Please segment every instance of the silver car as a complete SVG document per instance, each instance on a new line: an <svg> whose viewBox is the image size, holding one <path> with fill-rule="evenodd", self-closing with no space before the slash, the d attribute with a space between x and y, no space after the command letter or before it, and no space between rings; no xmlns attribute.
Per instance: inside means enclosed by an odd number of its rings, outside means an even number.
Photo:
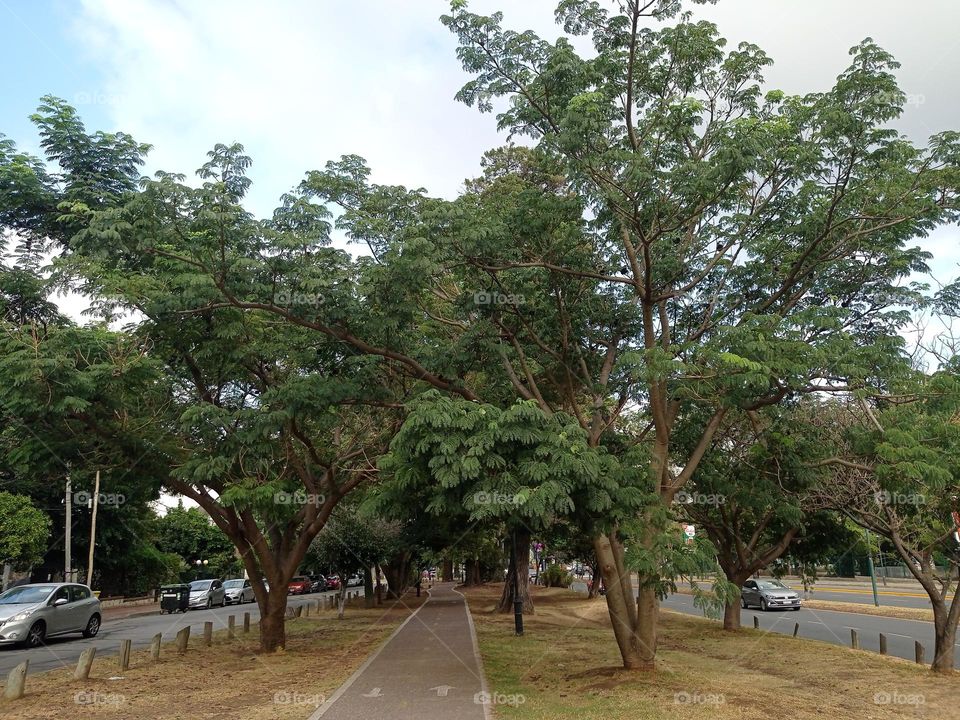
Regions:
<svg viewBox="0 0 960 720"><path fill-rule="evenodd" d="M235 603L240 604L251 602L255 600L254 592L249 579L234 579L226 580L223 584L225 592L225 599L227 604L231 604Z"/></svg>
<svg viewBox="0 0 960 720"><path fill-rule="evenodd" d="M225 596L225 591L222 582L218 579L207 579L203 580L196 580L190 583L188 607L192 609L199 608L209 608L215 605L224 606L226 601Z"/></svg>
<svg viewBox="0 0 960 720"><path fill-rule="evenodd" d="M68 583L43 583L22 585L10 589L0 595L0 644L18 643L32 648L43 645L46 638L71 633L80 633L87 638L96 636L101 626L100 602L86 585Z"/></svg>
<svg viewBox="0 0 960 720"><path fill-rule="evenodd" d="M741 591L741 607L746 608L753 606L758 606L764 611L781 608L788 608L794 610L800 610L802 602L799 594L779 581L772 580L751 580L746 582Z"/></svg>

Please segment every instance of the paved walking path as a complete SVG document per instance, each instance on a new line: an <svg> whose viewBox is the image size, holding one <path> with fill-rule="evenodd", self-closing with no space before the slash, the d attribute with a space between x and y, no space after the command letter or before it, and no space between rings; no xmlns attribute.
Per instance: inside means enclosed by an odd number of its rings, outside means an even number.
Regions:
<svg viewBox="0 0 960 720"><path fill-rule="evenodd" d="M453 583L434 585L430 593L430 599L406 621L309 720L372 720L383 718L395 720L485 720L487 707L480 696L486 690L472 622L463 596L453 590Z"/></svg>

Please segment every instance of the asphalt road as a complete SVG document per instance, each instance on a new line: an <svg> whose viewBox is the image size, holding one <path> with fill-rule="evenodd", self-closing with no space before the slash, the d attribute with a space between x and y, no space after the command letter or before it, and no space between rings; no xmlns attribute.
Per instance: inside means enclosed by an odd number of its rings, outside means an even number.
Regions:
<svg viewBox="0 0 960 720"><path fill-rule="evenodd" d="M803 596L813 599L825 600L874 605L873 597L871 589L843 588L826 585L815 585L812 593ZM878 597L880 606L887 606L928 609L931 607L929 599L925 593L916 591L911 589L899 590L890 587L886 588L878 584ZM802 586L795 584L791 586L802 593Z"/></svg>
<svg viewBox="0 0 960 720"><path fill-rule="evenodd" d="M919 641L924 645L926 663L932 661L934 646L934 632L933 623L852 613L803 608L798 611L778 611L742 610L742 622L745 627L752 627L754 615L759 617L760 628L792 636L795 622L800 622L800 637L850 647L850 628L858 630L861 649L879 653L879 633L887 634L888 654L911 660L915 659L914 641ZM676 594L668 597L662 604L663 608L702 617L702 611L694 607L692 595ZM960 666L960 643L957 643L956 652L957 661Z"/></svg>
<svg viewBox="0 0 960 720"><path fill-rule="evenodd" d="M29 673L46 671L60 667L75 667L80 654L91 645L97 647L97 659L105 655L116 655L119 650L120 640L131 639L134 649L148 648L154 635L161 633L165 642L174 640L176 633L187 625L191 625L191 644L196 636L202 638L203 624L208 621L213 621L215 631L227 628L228 615L236 615L237 632L241 632L243 613L250 612L252 622L260 617L257 603L248 603L243 605L233 605L207 610L193 610L186 613L138 615L116 620L105 618L101 630L95 638L84 639L78 634L47 639L47 646L31 650L9 645L0 646L0 681L5 680L7 673L25 659L30 658ZM338 591L289 597L288 607L297 607ZM363 588L349 588L351 592Z"/></svg>

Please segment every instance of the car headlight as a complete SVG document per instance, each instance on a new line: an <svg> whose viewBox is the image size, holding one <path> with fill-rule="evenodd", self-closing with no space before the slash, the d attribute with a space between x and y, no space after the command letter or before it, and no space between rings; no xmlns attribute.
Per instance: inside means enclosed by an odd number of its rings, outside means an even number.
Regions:
<svg viewBox="0 0 960 720"><path fill-rule="evenodd" d="M0 624L14 623L22 621L27 619L31 617L33 613L33 610L21 612L8 618Z"/></svg>

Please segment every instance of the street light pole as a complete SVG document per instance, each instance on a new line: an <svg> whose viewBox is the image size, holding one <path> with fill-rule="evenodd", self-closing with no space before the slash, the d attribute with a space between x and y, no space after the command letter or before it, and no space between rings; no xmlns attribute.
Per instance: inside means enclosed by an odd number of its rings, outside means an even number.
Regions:
<svg viewBox="0 0 960 720"><path fill-rule="evenodd" d="M69 474L66 478L65 499L65 546L64 569L64 578L65 582L72 582L73 579L72 574L72 484Z"/></svg>

